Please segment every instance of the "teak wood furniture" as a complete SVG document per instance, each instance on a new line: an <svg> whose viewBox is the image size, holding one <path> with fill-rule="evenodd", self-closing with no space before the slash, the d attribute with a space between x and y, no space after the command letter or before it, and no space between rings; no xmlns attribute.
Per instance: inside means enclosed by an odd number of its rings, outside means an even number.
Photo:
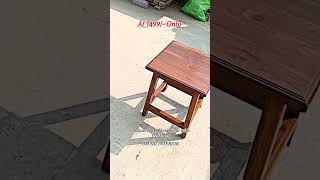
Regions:
<svg viewBox="0 0 320 180"><path fill-rule="evenodd" d="M148 110L182 129L181 138L185 138L187 133L188 128L196 112L201 106L203 99L208 93L210 86L210 62L209 55L182 44L175 41L173 41L145 67L154 73L151 82L142 114L142 115L146 117ZM172 116L152 105L153 100L162 92L165 91L168 85L169 85L192 96L191 102L184 122ZM159 78L163 80L162 84L156 89L157 83Z"/></svg>
<svg viewBox="0 0 320 180"><path fill-rule="evenodd" d="M259 0L241 0L237 1L227 0L215 0L213 8L211 30L211 84L224 91L254 106L263 110L262 114L248 161L243 180L258 180L267 179L271 169L280 153L292 136L300 113L306 111L318 88L320 79L320 6L312 1L269 0L265 1Z"/></svg>

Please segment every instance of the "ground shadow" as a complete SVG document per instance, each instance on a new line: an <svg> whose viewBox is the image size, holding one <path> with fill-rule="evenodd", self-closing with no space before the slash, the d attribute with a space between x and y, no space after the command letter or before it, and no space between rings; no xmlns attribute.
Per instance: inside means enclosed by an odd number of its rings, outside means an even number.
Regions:
<svg viewBox="0 0 320 180"><path fill-rule="evenodd" d="M141 114L145 100L146 93L141 93L119 98L111 97L110 101L111 105L110 104L111 134L111 153L118 155L123 148L128 145L144 144L149 143L153 144L156 143L161 143L174 141L182 139L178 135L180 130L177 126L173 125L168 129L158 129L153 127L145 122L146 119L155 117L155 114L149 113L145 118ZM173 109L165 110L166 113L173 114L177 114L177 119L184 120L186 113L188 107L182 105L176 102L161 93L158 98L174 107ZM146 132L150 134L150 136L143 138L138 138L132 139L133 135L138 132ZM139 100L138 104L134 107L130 106L125 102L132 100L138 100Z"/></svg>
<svg viewBox="0 0 320 180"><path fill-rule="evenodd" d="M111 153L118 155L125 146L132 145L142 144L146 142L152 143L153 142L173 142L181 139L177 134L180 128L173 125L169 128L165 130L159 130L144 122L147 118L152 118L156 115L149 113L145 118L141 114L145 100L146 94L145 92L124 97L118 98L111 97L110 101L111 103L110 107L111 125ZM210 153L212 158L211 161L212 180L236 180L239 176L246 163L249 154L251 143L242 143L212 128L210 129L211 139L210 137L211 145ZM172 114L178 114L178 119L184 119L186 115L187 107L184 106L161 94L159 98L176 108L172 109L166 110L167 113ZM147 132L152 136L145 138L132 138L136 132ZM130 106L127 101L137 100L139 101L135 107Z"/></svg>
<svg viewBox="0 0 320 180"><path fill-rule="evenodd" d="M248 156L250 152L251 143L242 143L222 133L215 129L210 128L210 132L211 136L210 141L211 141L210 146L211 162L212 180L236 180L239 176L246 163Z"/></svg>
<svg viewBox="0 0 320 180"><path fill-rule="evenodd" d="M98 180L106 179L106 175L101 169L101 162L96 157L106 144L108 136L107 132L108 128L108 116L103 120L85 140L80 147L76 147L67 141L53 133L45 127L48 125L62 122L77 118L108 111L108 98L98 100L39 114L33 115L23 118L18 117L14 114L0 107L0 138L1 146L0 161L4 166L0 166L0 175L1 179L7 179L18 180L22 179L29 180L48 179L53 180L76 179L83 180L92 178Z"/></svg>

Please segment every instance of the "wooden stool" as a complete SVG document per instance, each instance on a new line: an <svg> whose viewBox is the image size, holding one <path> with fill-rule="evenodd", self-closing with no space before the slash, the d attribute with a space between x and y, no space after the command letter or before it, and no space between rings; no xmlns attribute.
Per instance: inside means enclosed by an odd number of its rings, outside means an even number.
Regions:
<svg viewBox="0 0 320 180"><path fill-rule="evenodd" d="M181 128L182 130L181 138L185 138L190 124L196 112L201 106L203 99L208 93L210 86L210 64L209 55L174 41L172 41L161 53L146 66L147 69L153 72L153 75L144 107L142 115L146 117L148 110L177 126ZM157 96L159 96L161 92L165 91L168 85L169 85L192 96L192 98L185 121L184 122L164 112L151 104ZM157 83L159 78L163 80L163 82L156 90Z"/></svg>

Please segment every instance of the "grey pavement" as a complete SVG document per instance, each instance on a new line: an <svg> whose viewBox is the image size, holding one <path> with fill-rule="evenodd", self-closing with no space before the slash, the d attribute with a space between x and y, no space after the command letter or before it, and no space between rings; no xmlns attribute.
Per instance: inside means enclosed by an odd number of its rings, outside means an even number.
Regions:
<svg viewBox="0 0 320 180"><path fill-rule="evenodd" d="M28 180L95 179L106 179L107 175L101 171L101 164L104 154L108 131L107 111L109 103L106 99L108 82L107 51L106 45L107 35L106 1L100 0L94 2L86 0L50 1L33 0L25 1L12 0L0 2L0 60L0 180Z"/></svg>
<svg viewBox="0 0 320 180"><path fill-rule="evenodd" d="M1 108L0 115L0 140L1 144L0 165L0 171L1 179L6 180L13 180L28 179L32 180L43 179L87 179L91 178L98 179L105 179L106 175L101 169L101 165L102 157L96 158L101 152L106 144L107 136L107 122L106 109L108 101L102 99L100 100L91 102L53 111L22 118L17 117L16 115ZM79 135L83 134L83 126L81 130L76 125L83 122L82 117L88 118L86 123L93 124L89 121L99 120L97 126L93 128L87 137L77 146L73 143L66 140L63 134L55 133L45 126L55 124L57 125L75 119L79 119L73 123L76 126L66 134L76 134L79 140ZM91 117L97 115L92 115L97 113L101 115L97 117ZM66 126L61 126L60 129L65 130Z"/></svg>

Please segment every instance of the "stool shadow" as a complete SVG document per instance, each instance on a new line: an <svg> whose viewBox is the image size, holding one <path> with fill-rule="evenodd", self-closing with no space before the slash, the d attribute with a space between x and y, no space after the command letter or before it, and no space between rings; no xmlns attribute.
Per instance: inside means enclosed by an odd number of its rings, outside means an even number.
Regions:
<svg viewBox="0 0 320 180"><path fill-rule="evenodd" d="M182 140L177 133L181 130L177 126L171 125L169 129L158 129L153 127L145 122L143 122L147 119L152 118L157 116L149 112L147 116L143 117L141 113L142 111L147 93L141 93L119 98L110 97L110 107L111 135L111 148L110 150L112 154L118 155L125 146L129 145L148 144L148 143L153 144L163 144L165 143L170 145L170 142L173 141ZM165 110L166 113L173 114L177 114L177 118L182 120L185 118L188 107L182 105L162 94L157 97L158 98L174 107L173 109ZM132 138L134 135L134 133L145 132L149 133L149 136L144 138ZM126 101L137 100L141 99L135 107L130 106Z"/></svg>
<svg viewBox="0 0 320 180"><path fill-rule="evenodd" d="M210 162L212 174L211 180L234 180L238 179L241 172L245 166L250 150L252 143L248 142L243 143L236 140L222 133L215 129L210 128L210 132L211 136L210 141L210 151L211 157Z"/></svg>

